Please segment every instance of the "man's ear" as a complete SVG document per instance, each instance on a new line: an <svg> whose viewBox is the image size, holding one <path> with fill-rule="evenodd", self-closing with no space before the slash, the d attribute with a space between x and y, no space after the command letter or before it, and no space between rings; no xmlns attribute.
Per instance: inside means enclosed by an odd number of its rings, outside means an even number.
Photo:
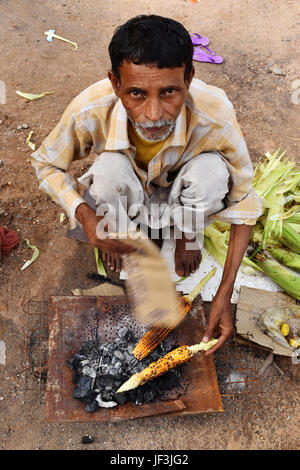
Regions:
<svg viewBox="0 0 300 470"><path fill-rule="evenodd" d="M193 79L195 74L195 70L194 66L193 66L187 77L185 81L186 86L188 89L190 85L192 80Z"/></svg>
<svg viewBox="0 0 300 470"><path fill-rule="evenodd" d="M121 83L120 82L119 78L117 77L116 76L112 70L109 70L108 73L108 77L111 82L112 86L117 97L119 97L119 91Z"/></svg>

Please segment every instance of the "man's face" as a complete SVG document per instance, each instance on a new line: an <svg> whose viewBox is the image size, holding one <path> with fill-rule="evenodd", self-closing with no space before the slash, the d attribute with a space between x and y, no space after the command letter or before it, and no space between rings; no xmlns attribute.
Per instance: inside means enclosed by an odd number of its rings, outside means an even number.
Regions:
<svg viewBox="0 0 300 470"><path fill-rule="evenodd" d="M111 70L109 73L109 77L116 94L121 100L127 112L128 117L141 137L150 142L155 142L163 140L170 135L174 128L176 120L181 110L188 92L188 88L194 75L194 68L190 73L188 78L185 82L184 77L185 66L174 68L166 68L160 69L154 65L137 65L131 62L123 61L123 65L119 68L120 82Z"/></svg>

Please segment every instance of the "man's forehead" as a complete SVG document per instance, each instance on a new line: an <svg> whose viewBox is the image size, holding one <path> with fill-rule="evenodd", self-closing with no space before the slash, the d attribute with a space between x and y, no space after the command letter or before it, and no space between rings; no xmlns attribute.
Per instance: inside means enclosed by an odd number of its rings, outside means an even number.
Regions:
<svg viewBox="0 0 300 470"><path fill-rule="evenodd" d="M156 83L164 86L184 84L184 76L185 66L173 68L160 68L155 64L135 64L130 61L123 61L122 65L119 68L119 72L122 86L136 86Z"/></svg>

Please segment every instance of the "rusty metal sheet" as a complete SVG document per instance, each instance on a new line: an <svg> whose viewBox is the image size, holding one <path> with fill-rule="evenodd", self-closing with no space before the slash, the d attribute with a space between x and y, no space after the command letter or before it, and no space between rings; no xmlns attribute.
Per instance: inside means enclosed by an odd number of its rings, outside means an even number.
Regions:
<svg viewBox="0 0 300 470"><path fill-rule="evenodd" d="M199 353L185 366L189 381L185 394L175 400L159 400L149 404L137 405L130 403L108 409L100 409L93 413L86 413L85 404L73 398L74 385L72 381L72 373L65 363L74 353L78 351L85 340L91 339L91 332L96 330L104 308L104 304L112 303L116 307L125 306L130 309L128 298L124 296L114 297L68 296L54 296L50 298L48 315L49 321L49 340L48 373L46 392L46 420L53 422L68 422L117 421L161 415L181 415L224 411L217 380L213 357ZM188 316L178 328L179 344L195 344L201 340L203 333L203 309L202 302L196 301Z"/></svg>

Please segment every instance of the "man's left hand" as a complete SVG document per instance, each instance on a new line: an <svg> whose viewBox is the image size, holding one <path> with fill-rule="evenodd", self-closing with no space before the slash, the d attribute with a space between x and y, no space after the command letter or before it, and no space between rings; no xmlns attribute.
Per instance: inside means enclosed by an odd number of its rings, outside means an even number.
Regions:
<svg viewBox="0 0 300 470"><path fill-rule="evenodd" d="M204 355L209 355L213 353L221 347L231 335L233 331L233 327L232 310L230 300L230 298L224 298L224 296L217 294L214 298L212 302L211 307L209 318L209 322L204 334L203 341L205 342L209 341L212 337L218 339L218 343L212 348L207 351Z"/></svg>

